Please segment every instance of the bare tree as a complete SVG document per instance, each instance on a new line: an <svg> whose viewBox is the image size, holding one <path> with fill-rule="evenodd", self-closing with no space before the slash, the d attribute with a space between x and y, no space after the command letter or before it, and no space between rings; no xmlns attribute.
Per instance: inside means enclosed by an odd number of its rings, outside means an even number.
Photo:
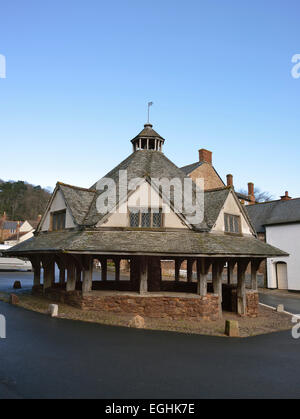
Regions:
<svg viewBox="0 0 300 419"><path fill-rule="evenodd" d="M254 193L256 202L266 202L270 201L274 199L274 196L270 193L266 191L262 191L260 188L256 187L254 189ZM244 189L239 189L241 190L236 191L244 195L248 195L248 191Z"/></svg>

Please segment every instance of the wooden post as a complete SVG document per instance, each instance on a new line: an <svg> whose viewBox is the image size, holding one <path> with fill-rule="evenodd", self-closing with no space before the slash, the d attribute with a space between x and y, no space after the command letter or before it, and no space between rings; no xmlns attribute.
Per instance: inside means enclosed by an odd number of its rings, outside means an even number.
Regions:
<svg viewBox="0 0 300 419"><path fill-rule="evenodd" d="M147 293L148 289L148 258L145 256L141 256L140 259L140 294L142 294Z"/></svg>
<svg viewBox="0 0 300 419"><path fill-rule="evenodd" d="M222 274L224 266L224 262L215 260L213 263L212 268L212 277L214 294L217 294L220 298L221 302L222 300Z"/></svg>
<svg viewBox="0 0 300 419"><path fill-rule="evenodd" d="M257 276L257 272L262 261L262 259L252 259L251 262L251 286L252 290L257 291L258 289Z"/></svg>
<svg viewBox="0 0 300 419"><path fill-rule="evenodd" d="M175 281L178 282L180 281L180 271L181 263L182 263L181 259L177 258L175 260Z"/></svg>
<svg viewBox="0 0 300 419"><path fill-rule="evenodd" d="M119 258L115 258L114 260L115 266L115 279L116 281L120 281L120 260Z"/></svg>
<svg viewBox="0 0 300 419"><path fill-rule="evenodd" d="M35 256L30 255L32 256L28 256L28 258L30 261L31 262L34 273L33 286L38 287L40 286L41 282L41 259L39 255L33 255Z"/></svg>
<svg viewBox="0 0 300 419"><path fill-rule="evenodd" d="M68 291L66 292L75 291L76 286L75 267L75 263L71 260L69 260L67 266L67 276L66 291Z"/></svg>
<svg viewBox="0 0 300 419"><path fill-rule="evenodd" d="M88 293L92 291L92 283L93 265L93 261L92 257L88 256L87 255L84 259L83 275L82 286L82 293Z"/></svg>
<svg viewBox="0 0 300 419"><path fill-rule="evenodd" d="M107 281L107 260L108 259L104 258L100 260L101 264L101 277L102 281Z"/></svg>
<svg viewBox="0 0 300 419"><path fill-rule="evenodd" d="M197 294L202 296L206 296L207 294L207 276L210 265L211 265L209 261L203 258L199 259L197 259Z"/></svg>
<svg viewBox="0 0 300 419"><path fill-rule="evenodd" d="M64 286L65 282L65 268L61 267L59 269L59 281L60 285Z"/></svg>
<svg viewBox="0 0 300 419"><path fill-rule="evenodd" d="M249 261L250 260L242 260L238 261L238 276L237 297L237 311L239 315L246 315L247 308L246 305L246 295L245 278L245 274Z"/></svg>
<svg viewBox="0 0 300 419"><path fill-rule="evenodd" d="M78 265L76 268L76 283L79 284L81 283L81 270Z"/></svg>
<svg viewBox="0 0 300 419"><path fill-rule="evenodd" d="M232 285L233 283L233 274L235 263L235 261L231 260L229 260L227 264L227 281L228 285Z"/></svg>
<svg viewBox="0 0 300 419"><path fill-rule="evenodd" d="M193 272L193 266L194 260L189 258L188 260L187 258L187 282L192 282Z"/></svg>
<svg viewBox="0 0 300 419"><path fill-rule="evenodd" d="M54 266L55 268L54 260L50 260L52 261L45 261L44 266L44 280L43 291L45 292L46 289L51 288L52 283L53 284L55 277Z"/></svg>
<svg viewBox="0 0 300 419"><path fill-rule="evenodd" d="M216 260L213 262L212 269L212 274L213 286L214 294L218 295L219 299L219 313L221 317L222 311L222 303L223 299L222 292L222 276L224 265L224 260Z"/></svg>
<svg viewBox="0 0 300 419"><path fill-rule="evenodd" d="M40 286L41 283L40 278L41 280L41 263L39 259L38 260L34 262L36 263L32 263L32 266L34 270L34 286Z"/></svg>

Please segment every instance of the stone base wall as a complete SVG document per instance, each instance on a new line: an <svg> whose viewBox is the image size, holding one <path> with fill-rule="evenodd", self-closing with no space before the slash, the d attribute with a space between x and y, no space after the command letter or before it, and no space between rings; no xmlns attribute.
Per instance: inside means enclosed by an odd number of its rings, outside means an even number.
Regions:
<svg viewBox="0 0 300 419"><path fill-rule="evenodd" d="M103 296L97 295L85 295L84 297L80 291L67 292L62 289L48 288L44 295L48 298L57 302L64 303L83 310L100 311L137 315L153 318L186 319L199 319L216 320L220 318L220 312L219 297L210 293L205 297L187 297L141 296L121 295L119 294ZM33 287L33 294L38 295L42 295L43 291L42 287Z"/></svg>
<svg viewBox="0 0 300 419"><path fill-rule="evenodd" d="M85 310L132 314L153 318L163 318L187 320L205 319L210 320L216 320L220 318L221 312L218 296L210 293L205 297L196 297L150 296L138 296L114 294L110 295L100 295L92 294L83 296L80 290L69 292L59 288L50 288L43 294L43 289L41 285L40 287L33 287L32 293L36 295L44 295L51 300ZM247 316L254 317L258 316L259 300L258 292L253 291L247 291L246 297L247 311ZM236 288L232 288L226 295L223 289L223 306L225 302L224 297L228 306L223 308L227 311L236 312L237 307L236 300Z"/></svg>
<svg viewBox="0 0 300 419"><path fill-rule="evenodd" d="M252 317L256 317L258 316L259 302L259 297L258 292L254 291L248 291L246 295L247 312L247 316Z"/></svg>
<svg viewBox="0 0 300 419"><path fill-rule="evenodd" d="M219 299L216 295L209 294L205 297L192 298L170 297L157 296L151 297L118 295L102 296L86 296L82 297L81 308L85 310L104 311L108 311L116 313L125 313L143 316L153 318L186 319L199 319L216 320L220 318Z"/></svg>

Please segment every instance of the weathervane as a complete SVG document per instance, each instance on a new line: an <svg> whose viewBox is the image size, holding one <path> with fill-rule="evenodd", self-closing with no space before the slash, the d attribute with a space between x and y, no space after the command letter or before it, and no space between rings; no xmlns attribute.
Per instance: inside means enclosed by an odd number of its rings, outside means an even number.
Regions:
<svg viewBox="0 0 300 419"><path fill-rule="evenodd" d="M153 104L152 100L151 102L148 102L148 125L150 122L150 118L149 120L150 116L150 108Z"/></svg>

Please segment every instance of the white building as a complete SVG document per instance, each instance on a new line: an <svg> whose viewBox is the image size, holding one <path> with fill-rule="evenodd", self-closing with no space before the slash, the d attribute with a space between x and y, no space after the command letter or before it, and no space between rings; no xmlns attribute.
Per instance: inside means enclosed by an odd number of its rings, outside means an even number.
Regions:
<svg viewBox="0 0 300 419"><path fill-rule="evenodd" d="M267 287L273 289L284 289L300 291L300 198L295 199L291 199L286 191L285 196L281 197L281 200L258 204L247 207L250 218L255 227L258 234L268 243L289 253L290 257L279 257L268 259L267 264Z"/></svg>

